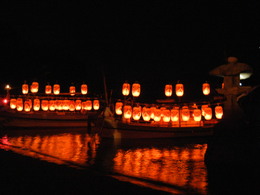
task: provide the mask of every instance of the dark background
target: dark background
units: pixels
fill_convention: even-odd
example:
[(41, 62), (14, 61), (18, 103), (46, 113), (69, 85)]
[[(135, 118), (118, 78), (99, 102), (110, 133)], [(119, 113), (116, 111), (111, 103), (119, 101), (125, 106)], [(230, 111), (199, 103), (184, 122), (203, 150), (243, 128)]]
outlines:
[(121, 84), (126, 80), (132, 83), (136, 80), (142, 84), (142, 97), (164, 97), (163, 88), (166, 83), (175, 84), (178, 80), (185, 85), (185, 94), (192, 96), (196, 94), (201, 94), (201, 84), (205, 81), (211, 82), (213, 87), (221, 85), (221, 80), (208, 75), (209, 70), (225, 63), (228, 56), (236, 56), (240, 62), (244, 62), (252, 66), (255, 74), (244, 84), (254, 85), (258, 84), (260, 57), (260, 27), (260, 17), (258, 5), (253, 3), (233, 2), (218, 3), (199, 1), (147, 1), (122, 1), (117, 3), (108, 1), (86, 1), (82, 3), (75, 1), (27, 1), (15, 2), (8, 0), (2, 0), (0, 4), (0, 64), (1, 68), (0, 75), (1, 88), (8, 82), (16, 89), (20, 89), (21, 85), (25, 80), (29, 84), (33, 81), (38, 81), (42, 87), (48, 82), (52, 84), (60, 83), (62, 89), (66, 90), (72, 82), (78, 87), (82, 82), (88, 83), (90, 93), (103, 93), (103, 74), (106, 78), (108, 87), (114, 91), (114, 96), (121, 96)]

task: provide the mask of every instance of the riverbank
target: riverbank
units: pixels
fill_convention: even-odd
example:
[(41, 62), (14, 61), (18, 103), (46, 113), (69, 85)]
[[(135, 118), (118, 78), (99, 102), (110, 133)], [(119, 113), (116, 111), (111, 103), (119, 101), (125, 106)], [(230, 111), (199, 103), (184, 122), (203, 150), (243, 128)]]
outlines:
[(10, 151), (0, 150), (0, 157), (1, 161), (0, 165), (1, 173), (1, 188), (0, 190), (1, 194), (6, 193), (16, 194), (23, 192), (27, 194), (86, 194), (149, 194), (170, 194), (165, 192), (159, 191), (125, 182), (119, 181), (108, 176), (102, 175), (94, 171), (73, 168), (62, 165), (53, 164), (51, 163), (16, 154)]

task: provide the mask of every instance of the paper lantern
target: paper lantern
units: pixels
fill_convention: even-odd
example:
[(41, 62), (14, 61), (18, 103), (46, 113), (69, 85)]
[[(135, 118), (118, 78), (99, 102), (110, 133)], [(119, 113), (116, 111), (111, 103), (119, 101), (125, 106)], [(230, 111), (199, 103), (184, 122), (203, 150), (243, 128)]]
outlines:
[(52, 90), (52, 86), (48, 84), (48, 85), (45, 86), (45, 94), (51, 94)]
[(56, 106), (55, 103), (57, 101), (53, 100), (49, 100), (49, 109), (50, 111), (54, 111)]
[(166, 97), (168, 97), (172, 96), (172, 85), (171, 84), (167, 84), (166, 86), (165, 84), (165, 93)]
[(132, 116), (134, 120), (139, 120), (141, 117), (141, 106), (135, 106), (134, 108), (133, 106)]
[(210, 84), (208, 83), (203, 83), (202, 87), (202, 91), (204, 95), (209, 95), (210, 93)]
[(142, 109), (142, 117), (144, 121), (150, 121), (151, 116), (150, 112), (151, 112), (150, 108), (144, 107)]
[(122, 89), (122, 93), (124, 96), (128, 96), (130, 92), (130, 84), (128, 83), (123, 83)]
[(60, 85), (58, 84), (54, 84), (53, 87), (53, 92), (55, 95), (59, 95), (60, 93)]
[(30, 90), (31, 90), (31, 93), (37, 93), (39, 88), (39, 83), (37, 82), (32, 82)]
[(181, 116), (183, 121), (188, 121), (190, 118), (190, 110), (187, 108), (182, 108), (181, 111)]
[(197, 108), (193, 110), (193, 117), (194, 121), (201, 121), (202, 113), (200, 109)]
[(41, 106), (40, 101), (40, 99), (36, 98), (33, 100), (33, 110), (35, 111), (39, 111)]
[(81, 106), (82, 110), (87, 110), (86, 106), (86, 102), (85, 101), (81, 103)]
[(177, 83), (175, 87), (175, 91), (177, 96), (180, 97), (182, 97), (184, 94), (184, 85), (180, 83)]
[(24, 111), (28, 112), (31, 111), (32, 106), (32, 102), (29, 98), (28, 100), (25, 100), (24, 103)]
[(42, 100), (41, 103), (41, 109), (44, 111), (48, 111), (49, 105), (49, 101), (47, 100)]
[(28, 83), (27, 85), (26, 83), (22, 85), (22, 93), (24, 94), (28, 94), (29, 90), (29, 88)]
[(202, 116), (205, 116), (205, 108), (209, 107), (207, 106), (209, 105), (203, 105), (201, 106)]
[[(75, 105), (74, 106), (76, 110), (81, 110), (82, 108), (82, 101), (79, 99), (78, 99), (75, 101)], [(73, 102), (74, 104), (74, 101)]]
[[(69, 102), (69, 111), (75, 111), (75, 108), (77, 110), (77, 106), (76, 106), (77, 103), (74, 100), (70, 100), (70, 102)], [(78, 108), (80, 110), (81, 109), (81, 102), (80, 102), (80, 108)], [(77, 101), (77, 100), (76, 100)], [(81, 100), (80, 100), (81, 101)]]
[(63, 104), (62, 109), (66, 111), (66, 110), (70, 110), (69, 109), (70, 100), (66, 99), (64, 101), (63, 99)]
[(171, 110), (171, 119), (174, 123), (175, 122), (179, 120), (179, 109), (178, 109), (175, 108)]
[(154, 111), (154, 118), (153, 118), (155, 122), (159, 122), (161, 119), (161, 110), (156, 108)]
[(82, 95), (86, 95), (88, 92), (88, 86), (86, 84), (82, 84), (81, 87), (81, 91)]
[(223, 110), (222, 106), (216, 106), (215, 109), (215, 115), (217, 119), (222, 119), (223, 115)]
[(132, 88), (132, 93), (133, 97), (139, 97), (140, 95), (141, 89), (141, 85), (138, 83), (133, 83)]
[(95, 110), (99, 110), (100, 106), (100, 103), (98, 99), (94, 99), (96, 100), (93, 100), (93, 109)]
[(122, 115), (123, 111), (122, 112), (123, 104), (123, 103), (119, 101), (120, 102), (116, 102), (115, 107), (115, 113), (118, 115)]
[(169, 122), (171, 119), (171, 111), (168, 109), (164, 109), (162, 112), (163, 117), (163, 121), (165, 122)]
[(92, 110), (92, 101), (91, 100), (87, 100), (86, 103), (86, 110)]
[(63, 100), (55, 100), (55, 109), (58, 110), (62, 110), (63, 108)]
[(154, 119), (154, 112), (156, 108), (157, 107), (153, 106), (150, 108), (150, 118), (153, 119)]
[(12, 109), (16, 109), (16, 105), (17, 101), (15, 98), (11, 98), (13, 99), (10, 99), (10, 108)]
[(76, 91), (76, 90), (75, 86), (70, 86), (69, 89), (70, 95), (73, 96), (75, 95)]
[(17, 98), (16, 107), (17, 111), (22, 111), (23, 109), (23, 99), (21, 98)]
[(204, 110), (204, 118), (207, 120), (211, 120), (212, 118), (212, 108), (210, 107), (205, 107)]
[(125, 105), (123, 108), (123, 117), (127, 119), (130, 119), (132, 116), (132, 107), (129, 105)]

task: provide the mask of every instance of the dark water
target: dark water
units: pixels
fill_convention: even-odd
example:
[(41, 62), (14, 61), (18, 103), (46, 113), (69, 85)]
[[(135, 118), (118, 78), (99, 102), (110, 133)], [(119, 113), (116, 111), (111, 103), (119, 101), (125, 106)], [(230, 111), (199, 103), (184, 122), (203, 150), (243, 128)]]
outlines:
[(137, 184), (174, 193), (182, 191), (188, 191), (200, 194), (208, 194), (207, 170), (204, 163), (204, 157), (207, 147), (207, 140), (189, 140), (185, 139), (157, 140), (125, 140), (117, 141), (101, 139), (97, 134), (93, 135), (81, 131), (75, 132), (76, 131), (57, 132), (53, 130), (39, 130), (37, 131), (24, 131), (10, 132), (1, 137), (1, 148), (14, 151), (19, 154), (58, 164), (61, 164), (77, 168), (94, 169), (104, 174), (109, 175), (120, 180)]

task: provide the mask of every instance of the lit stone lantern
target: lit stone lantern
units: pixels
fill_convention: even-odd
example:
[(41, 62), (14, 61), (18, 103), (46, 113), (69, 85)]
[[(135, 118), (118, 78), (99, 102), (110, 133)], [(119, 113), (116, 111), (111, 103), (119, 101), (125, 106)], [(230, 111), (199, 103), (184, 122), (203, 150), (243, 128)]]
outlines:
[(138, 83), (133, 83), (132, 88), (132, 93), (133, 97), (139, 97), (140, 95), (141, 89), (141, 85)]
[(87, 100), (86, 103), (86, 110), (92, 110), (92, 101), (91, 100)]
[(210, 93), (210, 84), (206, 82), (207, 83), (203, 83), (202, 87), (202, 91), (204, 95), (209, 95)]
[(223, 114), (223, 110), (222, 106), (216, 106), (215, 109), (215, 115), (217, 119), (222, 119)]
[(93, 100), (93, 109), (95, 110), (99, 110), (100, 106), (100, 103), (98, 99), (94, 99), (96, 100)]
[(25, 100), (24, 103), (24, 111), (28, 112), (31, 111), (32, 106), (32, 102), (29, 98), (28, 100)]
[(141, 106), (135, 106), (137, 107), (133, 107), (133, 111), (132, 116), (134, 120), (139, 120), (141, 117)]
[(128, 96), (130, 93), (130, 84), (126, 82), (127, 83), (123, 83), (122, 89), (122, 93), (124, 96)]
[(44, 111), (48, 111), (49, 105), (49, 101), (47, 100), (42, 100), (41, 103), (41, 109)]
[(177, 122), (179, 119), (179, 109), (174, 108), (174, 109), (171, 110), (171, 119), (173, 122)]
[(159, 122), (161, 119), (161, 109), (157, 109), (157, 107), (154, 111), (154, 118), (153, 118), (155, 122)]
[(86, 95), (88, 92), (88, 88), (87, 84), (82, 84), (81, 87), (81, 93), (82, 95)]
[(184, 85), (180, 83), (177, 83), (175, 87), (175, 91), (177, 96), (180, 97), (182, 97), (184, 94)]
[[(80, 110), (82, 109), (82, 101), (79, 99), (78, 98), (75, 102), (74, 106), (75, 108), (73, 109)], [(74, 101), (73, 102), (74, 104)]]
[(167, 84), (166, 86), (165, 84), (165, 96), (168, 97), (172, 96), (172, 85), (171, 84)]
[(201, 121), (202, 113), (200, 109), (197, 108), (193, 110), (193, 117), (194, 121)]
[(76, 91), (76, 90), (75, 86), (70, 86), (69, 89), (70, 95), (73, 96), (75, 95)]
[(58, 84), (54, 84), (53, 87), (53, 92), (55, 95), (59, 95), (60, 93), (60, 85)]
[(16, 107), (17, 111), (22, 111), (23, 109), (23, 99), (21, 98), (17, 98)]
[(10, 108), (12, 109), (16, 109), (16, 105), (17, 101), (15, 98), (12, 98), (10, 101)]
[(210, 107), (206, 107), (204, 110), (204, 118), (207, 120), (211, 120), (212, 118), (212, 108)]
[(52, 86), (48, 84), (45, 86), (45, 94), (51, 94), (52, 90)]
[(115, 107), (115, 111), (117, 115), (122, 115), (123, 111), (122, 112), (123, 104), (123, 103), (119, 101), (120, 102), (116, 102)]
[(29, 88), (28, 84), (24, 83), (22, 86), (22, 93), (24, 94), (28, 94), (29, 90)]
[(36, 98), (33, 100), (33, 110), (35, 111), (39, 111), (41, 106), (40, 101), (40, 99)]
[(39, 83), (37, 82), (32, 82), (30, 90), (31, 90), (31, 93), (37, 93), (39, 88)]
[(55, 100), (49, 100), (49, 110), (51, 111), (55, 111)]
[[(75, 111), (75, 108), (77, 111), (76, 102), (73, 101), (75, 100), (70, 100), (69, 107), (69, 111)], [(80, 108), (81, 110), (81, 105)], [(76, 101), (77, 101), (77, 100), (76, 99)]]
[(169, 122), (171, 119), (171, 111), (169, 109), (165, 109), (162, 111), (163, 115), (163, 121), (165, 122)]
[(125, 119), (130, 119), (132, 116), (132, 107), (129, 105), (125, 105), (123, 108), (123, 115)]
[(142, 109), (142, 117), (144, 121), (150, 121), (151, 116), (150, 112), (151, 112), (150, 108), (144, 107)]
[(188, 121), (190, 118), (190, 110), (187, 108), (182, 108), (181, 111), (181, 116), (183, 121)]

